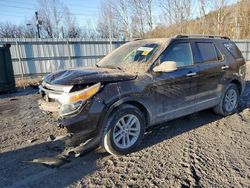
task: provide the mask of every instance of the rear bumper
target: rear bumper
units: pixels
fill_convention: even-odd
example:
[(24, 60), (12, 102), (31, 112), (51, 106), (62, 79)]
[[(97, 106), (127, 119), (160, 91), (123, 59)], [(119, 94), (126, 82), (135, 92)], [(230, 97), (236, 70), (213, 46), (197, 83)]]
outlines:
[(241, 92), (241, 96), (243, 94), (246, 87), (246, 82), (247, 81), (243, 80), (241, 82), (241, 88), (242, 86)]

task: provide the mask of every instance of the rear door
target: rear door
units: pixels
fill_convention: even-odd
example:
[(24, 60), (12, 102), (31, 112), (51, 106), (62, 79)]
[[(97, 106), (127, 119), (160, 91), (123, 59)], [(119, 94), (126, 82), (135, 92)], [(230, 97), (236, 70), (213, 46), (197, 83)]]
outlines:
[(195, 55), (195, 64), (199, 66), (199, 70), (198, 75), (199, 73), (198, 83), (197, 87), (198, 89), (196, 97), (197, 97), (198, 104), (206, 104), (206, 103), (211, 106), (215, 105), (217, 103), (222, 87), (220, 84), (222, 78), (225, 73), (225, 72), (229, 67), (223, 57), (223, 55), (213, 42), (200, 40), (201, 41), (196, 41), (193, 43), (193, 47)]

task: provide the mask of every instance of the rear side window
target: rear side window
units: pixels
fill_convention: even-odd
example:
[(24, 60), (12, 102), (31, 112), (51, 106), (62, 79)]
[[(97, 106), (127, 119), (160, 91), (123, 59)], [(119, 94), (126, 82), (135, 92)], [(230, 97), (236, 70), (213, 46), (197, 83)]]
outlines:
[(202, 62), (206, 62), (217, 61), (219, 59), (217, 50), (216, 49), (213, 43), (205, 43), (200, 42), (196, 43), (196, 44), (200, 57), (200, 61)]
[(223, 57), (221, 53), (218, 49), (219, 48), (215, 47), (217, 53), (217, 57), (219, 61), (222, 61), (223, 59)]
[(225, 43), (224, 44), (225, 48), (236, 58), (242, 58), (242, 55), (240, 51), (236, 45), (232, 42), (227, 42)]
[(160, 58), (160, 63), (164, 62), (165, 61), (175, 61), (177, 65), (177, 67), (179, 67), (191, 65), (193, 64), (193, 60), (192, 56), (191, 47), (189, 43), (176, 43), (178, 44), (174, 44), (164, 52)]

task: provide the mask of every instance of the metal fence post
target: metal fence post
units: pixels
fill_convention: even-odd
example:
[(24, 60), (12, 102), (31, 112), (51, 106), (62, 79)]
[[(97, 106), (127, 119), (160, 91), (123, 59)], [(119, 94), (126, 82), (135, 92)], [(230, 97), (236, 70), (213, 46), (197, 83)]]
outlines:
[(18, 54), (19, 65), (21, 66), (21, 72), (22, 80), (24, 77), (24, 71), (23, 62), (21, 60), (21, 56), (20, 47), (18, 42), (16, 39), (16, 47)]
[(72, 69), (73, 67), (73, 65), (71, 61), (71, 54), (70, 50), (69, 41), (67, 40), (68, 54), (69, 63), (70, 63)]

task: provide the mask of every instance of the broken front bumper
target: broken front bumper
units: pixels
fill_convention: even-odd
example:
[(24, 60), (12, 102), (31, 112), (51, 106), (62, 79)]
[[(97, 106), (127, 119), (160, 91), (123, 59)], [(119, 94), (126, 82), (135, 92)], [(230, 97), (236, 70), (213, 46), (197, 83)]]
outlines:
[[(39, 86), (39, 91), (42, 95), (43, 97), (44, 98), (39, 100), (39, 106), (41, 110), (49, 112), (53, 114), (53, 116), (57, 118), (59, 127), (66, 127), (67, 131), (71, 133), (75, 133), (82, 132), (82, 131), (88, 135), (95, 135), (99, 134), (100, 130), (99, 126), (101, 126), (99, 121), (105, 112), (106, 105), (101, 101), (94, 97), (86, 101), (85, 102), (79, 110), (74, 114), (63, 116), (60, 115), (60, 111), (61, 105), (57, 100), (62, 94), (62, 88), (61, 91), (57, 91), (45, 88), (46, 87)], [(54, 116), (55, 113), (57, 115), (55, 116)]]
[(53, 114), (57, 119), (59, 127), (65, 127), (69, 134), (65, 135), (60, 139), (64, 145), (67, 149), (64, 151), (66, 155), (72, 154), (78, 156), (83, 153), (93, 148), (97, 147), (100, 141), (101, 135), (102, 125), (100, 120), (102, 119), (102, 115), (105, 114), (106, 106), (103, 102), (99, 100), (95, 97), (93, 97), (85, 102), (76, 114), (64, 116), (60, 116), (61, 104), (57, 101), (62, 95), (64, 91), (61, 86), (60, 91), (54, 90), (50, 87), (49, 89), (44, 86), (39, 86), (39, 93), (44, 97), (38, 101), (39, 107), (42, 110)]
[(39, 101), (38, 99), (39, 108), (44, 111), (46, 111), (54, 113), (59, 113), (60, 107), (60, 103), (56, 102), (46, 102), (45, 100), (41, 99)]

